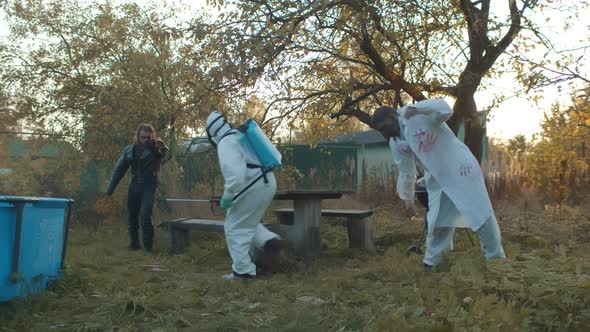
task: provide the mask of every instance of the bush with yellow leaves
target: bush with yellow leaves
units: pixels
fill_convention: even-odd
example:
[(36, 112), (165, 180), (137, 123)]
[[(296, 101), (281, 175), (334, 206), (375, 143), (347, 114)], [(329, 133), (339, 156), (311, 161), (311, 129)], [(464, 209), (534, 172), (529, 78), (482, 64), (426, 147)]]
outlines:
[(586, 147), (590, 138), (590, 128), (581, 125), (576, 117), (568, 110), (562, 110), (555, 104), (550, 115), (546, 115), (542, 125), (542, 131), (539, 141), (534, 144), (526, 155), (526, 161), (529, 179), (536, 189), (545, 194), (546, 198), (560, 204), (566, 201), (578, 202), (582, 191), (588, 183), (588, 172), (590, 164)]

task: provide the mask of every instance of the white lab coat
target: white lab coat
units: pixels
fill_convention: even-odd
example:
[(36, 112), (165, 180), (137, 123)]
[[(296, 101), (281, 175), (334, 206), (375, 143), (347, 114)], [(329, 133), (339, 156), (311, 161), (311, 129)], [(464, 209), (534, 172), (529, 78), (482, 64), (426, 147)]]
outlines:
[[(429, 210), (428, 214), (429, 230), (439, 227), (468, 227), (475, 231), (481, 227), (494, 213), (485, 185), (482, 172), (478, 162), (465, 144), (458, 139), (445, 122), (450, 118), (453, 112), (447, 103), (441, 99), (434, 99), (420, 102), (398, 110), (406, 139), (411, 150), (425, 168), (425, 179), (429, 197)], [(455, 206), (440, 205), (447, 201)]]
[[(252, 260), (253, 249), (262, 249), (267, 241), (280, 237), (261, 224), (261, 220), (273, 200), (276, 190), (276, 182), (273, 172), (266, 174), (267, 182), (262, 178), (234, 201), (232, 207), (227, 210), (224, 228), (228, 248), (232, 261), (232, 270), (239, 274), (245, 274), (256, 275), (256, 267)], [(218, 127), (212, 128), (212, 132), (218, 131), (213, 139), (218, 145), (217, 149), (220, 166), (224, 179), (224, 196), (231, 199), (261, 174), (261, 169), (248, 169), (247, 164), (259, 164), (256, 154), (247, 143), (243, 134), (238, 131), (221, 139), (230, 129), (229, 125), (224, 124), (222, 129), (217, 131)]]
[[(444, 100), (434, 99), (424, 101), (399, 109), (401, 134), (401, 139), (390, 139), (390, 145), (399, 174), (397, 188), (399, 197), (405, 200), (414, 196), (414, 186), (409, 186), (409, 181), (416, 172), (416, 161), (424, 168), (425, 182), (429, 200), (427, 246), (424, 263), (435, 266), (441, 260), (443, 251), (452, 246), (452, 235), (455, 227), (467, 227), (478, 232), (485, 258), (506, 258), (500, 242), (500, 233), (485, 185), (482, 172), (478, 162), (465, 144), (458, 139), (445, 122), (454, 112)], [(413, 162), (414, 158), (419, 159)]]

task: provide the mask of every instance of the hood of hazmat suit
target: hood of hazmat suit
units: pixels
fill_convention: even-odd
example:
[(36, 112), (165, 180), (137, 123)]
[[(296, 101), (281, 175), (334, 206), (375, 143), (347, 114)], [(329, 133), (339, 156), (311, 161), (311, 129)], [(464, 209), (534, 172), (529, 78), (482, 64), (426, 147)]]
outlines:
[[(271, 171), (265, 178), (258, 181), (236, 199), (226, 213), (224, 229), (229, 252), (232, 259), (232, 270), (239, 274), (245, 274), (256, 275), (256, 268), (250, 255), (253, 249), (261, 249), (270, 240), (280, 238), (277, 234), (271, 232), (260, 223), (274, 197), (276, 190), (276, 181), (274, 175)], [(232, 199), (261, 174), (260, 164), (258, 158), (243, 133), (231, 127), (221, 113), (214, 112), (207, 118), (207, 131), (211, 141), (216, 144), (220, 167), (224, 180), (224, 191), (223, 196), (228, 199)]]
[(232, 130), (232, 128), (223, 114), (218, 112), (212, 112), (208, 117), (206, 122), (207, 126), (207, 135), (210, 142), (216, 148), (222, 138)]

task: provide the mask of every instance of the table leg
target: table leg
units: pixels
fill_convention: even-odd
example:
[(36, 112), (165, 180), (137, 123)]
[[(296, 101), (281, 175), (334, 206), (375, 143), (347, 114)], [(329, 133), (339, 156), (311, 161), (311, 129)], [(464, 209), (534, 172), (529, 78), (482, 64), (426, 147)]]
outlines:
[(321, 242), (320, 234), (321, 200), (307, 198), (294, 201), (294, 221), (293, 228), (291, 235), (293, 239), (292, 242), (295, 248), (296, 252), (304, 254), (312, 254), (320, 252)]

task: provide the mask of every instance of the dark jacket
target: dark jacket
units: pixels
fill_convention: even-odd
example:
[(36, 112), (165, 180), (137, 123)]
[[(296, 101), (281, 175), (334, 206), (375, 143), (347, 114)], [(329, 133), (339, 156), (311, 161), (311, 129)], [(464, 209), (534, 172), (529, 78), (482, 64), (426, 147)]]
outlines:
[(128, 168), (131, 167), (132, 177), (130, 189), (137, 192), (155, 191), (157, 186), (157, 177), (162, 159), (166, 156), (166, 152), (158, 150), (154, 144), (147, 144), (143, 145), (137, 144), (131, 144), (125, 148), (122, 155), (119, 159), (106, 192), (109, 196), (113, 193), (116, 187), (124, 176)]

